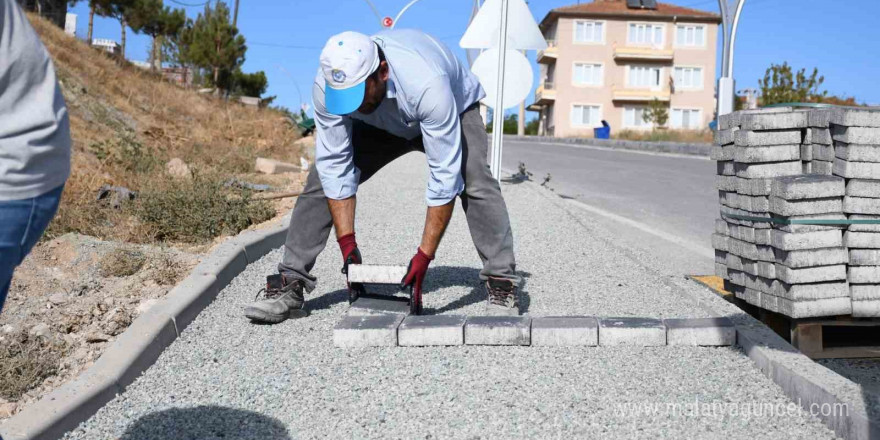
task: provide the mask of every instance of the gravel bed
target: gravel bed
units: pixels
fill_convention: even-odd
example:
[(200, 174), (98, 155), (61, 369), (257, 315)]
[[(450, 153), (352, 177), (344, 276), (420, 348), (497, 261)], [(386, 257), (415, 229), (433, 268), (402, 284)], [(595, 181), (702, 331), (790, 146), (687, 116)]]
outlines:
[[(332, 344), (332, 328), (348, 308), (336, 245), (332, 241), (314, 268), (321, 281), (308, 300), (311, 317), (272, 326), (251, 324), (240, 314), (280, 259), (280, 250), (274, 251), (238, 276), (141, 378), (65, 439), (262, 438), (555, 438), (586, 437), (619, 438), (835, 438), (818, 420), (791, 408), (791, 401), (736, 348), (641, 347), (585, 348), (491, 347), (336, 349)], [(569, 215), (542, 190), (527, 184), (503, 186), (513, 219), (519, 267), (525, 277), (524, 304), (531, 315), (587, 314), (605, 316), (693, 317), (707, 314), (686, 295), (664, 283), (662, 276), (640, 265), (598, 231)], [(358, 238), (366, 263), (405, 264), (419, 242), (424, 216), (424, 160), (414, 154), (390, 166), (359, 191)], [(480, 261), (470, 241), (462, 211), (458, 208), (428, 278), (427, 313), (481, 314), (485, 295), (476, 287)]]

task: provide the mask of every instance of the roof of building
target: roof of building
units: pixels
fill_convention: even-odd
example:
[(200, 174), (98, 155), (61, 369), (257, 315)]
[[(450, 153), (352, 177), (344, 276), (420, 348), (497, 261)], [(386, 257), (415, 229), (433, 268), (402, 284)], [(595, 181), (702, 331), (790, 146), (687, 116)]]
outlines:
[(634, 17), (662, 20), (684, 19), (703, 22), (721, 23), (721, 18), (719, 14), (670, 4), (657, 2), (657, 9), (639, 8), (629, 8), (625, 0), (595, 0), (591, 2), (556, 8), (550, 11), (541, 22), (542, 27), (551, 23), (561, 16), (576, 17), (600, 17), (604, 18), (619, 17), (629, 18)]

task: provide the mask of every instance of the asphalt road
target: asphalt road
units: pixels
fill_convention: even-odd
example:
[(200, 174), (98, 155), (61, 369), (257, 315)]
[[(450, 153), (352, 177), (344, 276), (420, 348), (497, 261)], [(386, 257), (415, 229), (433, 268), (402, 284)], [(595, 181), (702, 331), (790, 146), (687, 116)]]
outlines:
[(548, 186), (561, 196), (579, 201), (595, 214), (604, 214), (606, 226), (619, 236), (651, 252), (677, 260), (671, 263), (675, 273), (704, 274), (713, 272), (710, 238), (718, 212), (714, 162), (706, 158), (691, 156), (647, 153), (539, 142), (506, 140), (504, 144), (503, 168), (514, 171), (523, 162), (534, 180), (541, 183), (549, 172), (551, 178)]

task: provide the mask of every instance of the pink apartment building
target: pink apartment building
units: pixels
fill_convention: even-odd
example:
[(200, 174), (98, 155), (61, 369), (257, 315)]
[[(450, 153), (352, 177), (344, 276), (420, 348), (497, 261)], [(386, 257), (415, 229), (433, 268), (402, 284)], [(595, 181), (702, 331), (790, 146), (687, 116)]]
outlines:
[(527, 108), (540, 114), (539, 134), (562, 137), (591, 135), (604, 119), (611, 125), (612, 131), (652, 129), (642, 116), (649, 103), (656, 99), (668, 106), (669, 118), (666, 126), (671, 129), (705, 129), (714, 116), (715, 102), (715, 74), (718, 25), (722, 22), (718, 14), (647, 0), (595, 0), (591, 2), (551, 10), (539, 24), (550, 46), (536, 55), (541, 74), (534, 102)]

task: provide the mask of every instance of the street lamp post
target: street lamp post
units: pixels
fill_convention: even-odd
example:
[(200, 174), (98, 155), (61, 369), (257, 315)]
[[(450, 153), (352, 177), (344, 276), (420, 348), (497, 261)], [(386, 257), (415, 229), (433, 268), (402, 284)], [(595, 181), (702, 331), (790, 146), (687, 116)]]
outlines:
[(723, 46), (721, 74), (718, 81), (717, 92), (717, 115), (724, 115), (733, 112), (735, 96), (735, 86), (733, 76), (733, 69), (734, 51), (736, 35), (739, 19), (745, 0), (718, 0), (722, 19), (722, 42)]

